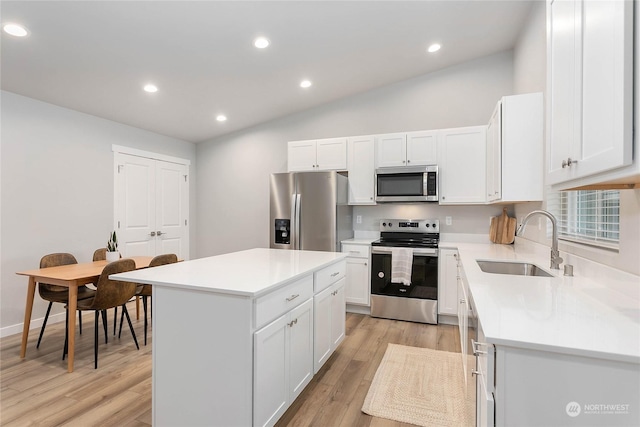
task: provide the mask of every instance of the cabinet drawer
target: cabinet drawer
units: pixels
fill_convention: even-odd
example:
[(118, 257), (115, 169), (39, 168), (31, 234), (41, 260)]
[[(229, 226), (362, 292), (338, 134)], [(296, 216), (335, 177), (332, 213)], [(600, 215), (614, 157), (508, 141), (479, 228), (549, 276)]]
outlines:
[(346, 276), (346, 261), (343, 260), (337, 263), (331, 265), (320, 270), (315, 273), (314, 289), (314, 293), (318, 293), (340, 279)]
[(301, 279), (271, 293), (263, 296), (257, 299), (255, 304), (256, 316), (256, 328), (259, 328), (279, 316), (294, 308), (300, 304), (313, 296), (313, 277), (310, 275)]
[(349, 257), (368, 258), (369, 254), (369, 246), (352, 244), (342, 244), (342, 252), (347, 253)]

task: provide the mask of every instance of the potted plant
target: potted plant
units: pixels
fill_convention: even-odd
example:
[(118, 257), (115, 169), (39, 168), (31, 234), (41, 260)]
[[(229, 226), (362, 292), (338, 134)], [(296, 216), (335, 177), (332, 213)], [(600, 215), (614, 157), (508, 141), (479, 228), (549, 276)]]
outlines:
[(113, 231), (110, 236), (110, 238), (107, 244), (106, 261), (111, 262), (118, 260), (121, 257), (117, 249), (118, 245), (116, 233), (117, 232)]

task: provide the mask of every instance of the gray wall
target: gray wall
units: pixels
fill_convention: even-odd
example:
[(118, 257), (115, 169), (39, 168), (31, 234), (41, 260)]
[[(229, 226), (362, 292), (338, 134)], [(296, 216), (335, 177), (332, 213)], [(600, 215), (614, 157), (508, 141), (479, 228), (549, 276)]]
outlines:
[[(287, 155), (287, 141), (295, 140), (468, 126), (487, 123), (496, 103), (501, 96), (511, 94), (513, 90), (513, 54), (508, 51), (455, 66), (436, 72), (387, 86), (246, 130), (197, 145), (198, 197), (198, 256), (205, 256), (254, 247), (268, 247), (269, 173), (286, 171)], [(414, 215), (440, 217), (445, 214), (454, 216), (453, 227), (443, 231), (467, 233), (488, 233), (489, 217), (500, 212), (501, 207), (459, 207), (447, 208), (423, 204)], [(363, 224), (354, 224), (363, 229), (375, 228), (375, 221), (388, 213), (388, 207), (356, 207), (353, 215), (363, 215)], [(393, 213), (398, 216), (406, 216), (414, 212), (396, 206)]]
[[(69, 252), (75, 255), (79, 262), (90, 261), (94, 250), (105, 245), (114, 222), (113, 156), (112, 145), (115, 144), (191, 160), (190, 174), (195, 178), (195, 144), (177, 140), (3, 91), (1, 94), (1, 243), (3, 250), (1, 254), (0, 331), (4, 335), (17, 332), (14, 326), (23, 322), (27, 281), (25, 277), (15, 275), (16, 271), (38, 268), (40, 258), (46, 253)], [(196, 180), (192, 178), (190, 191), (191, 254), (195, 253), (195, 198)], [(34, 320), (44, 316), (46, 305), (43, 300), (36, 298), (33, 315)], [(56, 304), (55, 313), (63, 312), (61, 304)]]

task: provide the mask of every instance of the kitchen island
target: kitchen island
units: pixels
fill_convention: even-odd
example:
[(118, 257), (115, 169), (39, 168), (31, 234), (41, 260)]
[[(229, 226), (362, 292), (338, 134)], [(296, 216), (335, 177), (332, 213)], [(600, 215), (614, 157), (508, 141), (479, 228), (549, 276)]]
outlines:
[(232, 426), (273, 425), (302, 390), (344, 337), (344, 280), (346, 265), (343, 253), (262, 249), (252, 249), (244, 251), (114, 275), (117, 279), (153, 285), (153, 398), (153, 425), (208, 426)]

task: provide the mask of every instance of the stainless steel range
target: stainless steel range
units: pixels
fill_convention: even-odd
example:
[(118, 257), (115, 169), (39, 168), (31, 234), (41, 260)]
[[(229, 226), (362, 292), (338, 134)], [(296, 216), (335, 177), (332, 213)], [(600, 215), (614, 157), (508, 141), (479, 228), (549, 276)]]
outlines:
[[(437, 324), (438, 274), (439, 221), (430, 219), (410, 220), (387, 219), (380, 221), (381, 239), (372, 243), (371, 286), (371, 316), (425, 323)], [(391, 281), (393, 257), (412, 257), (410, 280), (403, 283)], [(393, 250), (402, 247), (404, 251)]]

